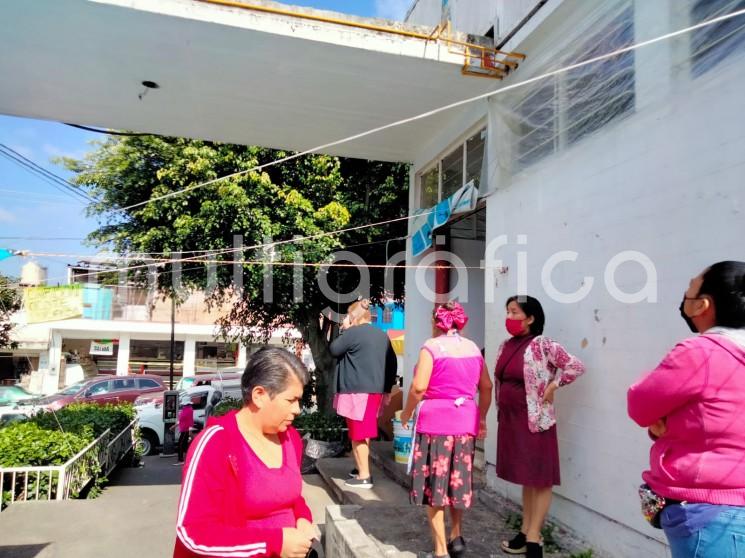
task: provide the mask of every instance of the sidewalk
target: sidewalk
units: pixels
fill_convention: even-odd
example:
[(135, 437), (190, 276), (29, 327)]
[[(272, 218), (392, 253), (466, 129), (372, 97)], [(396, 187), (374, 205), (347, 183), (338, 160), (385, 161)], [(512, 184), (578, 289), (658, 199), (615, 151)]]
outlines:
[[(415, 558), (418, 551), (430, 551), (432, 547), (425, 510), (409, 504), (408, 490), (401, 485), (409, 482), (405, 465), (394, 463), (391, 442), (374, 442), (371, 451), (374, 465), (371, 470), (376, 485), (365, 491), (344, 486), (345, 474), (354, 466), (351, 458), (321, 459), (316, 466), (342, 505), (332, 510), (327, 531), (327, 552), (333, 549), (336, 554), (328, 558), (362, 557), (369, 558)], [(501, 498), (492, 492), (481, 488), (475, 502), (465, 515), (463, 533), (468, 545), (467, 556), (475, 558), (508, 557), (500, 550), (500, 541), (510, 539), (519, 525), (519, 510), (516, 505)], [(544, 555), (548, 558), (600, 558), (599, 553), (587, 554), (588, 546), (557, 526), (550, 526), (543, 531), (545, 540)]]
[[(175, 536), (176, 514), (183, 467), (174, 467), (175, 458), (146, 457), (141, 468), (123, 468), (116, 471), (100, 497), (92, 500), (71, 500), (56, 502), (15, 503), (0, 514), (0, 558), (165, 558), (172, 555)], [(325, 508), (333, 503), (321, 478), (317, 475), (306, 475), (304, 493), (316, 521), (321, 525), (325, 518)]]
[(180, 487), (182, 467), (173, 467), (174, 459), (162, 459), (158, 457), (148, 457), (141, 468), (123, 468), (115, 471), (101, 496), (92, 500), (71, 500), (55, 502), (34, 502), (14, 504), (0, 514), (0, 558), (129, 558), (165, 557), (172, 555), (177, 504)]

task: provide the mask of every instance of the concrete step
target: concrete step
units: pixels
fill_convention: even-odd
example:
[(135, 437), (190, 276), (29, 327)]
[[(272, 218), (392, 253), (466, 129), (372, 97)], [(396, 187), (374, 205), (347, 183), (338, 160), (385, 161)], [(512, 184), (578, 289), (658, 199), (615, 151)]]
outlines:
[(303, 495), (312, 513), (314, 521), (320, 527), (325, 523), (326, 513), (326, 508), (337, 503), (330, 488), (321, 475), (303, 475)]
[(342, 458), (328, 458), (317, 460), (316, 466), (321, 476), (329, 487), (334, 498), (341, 504), (352, 504), (368, 507), (393, 506), (408, 505), (409, 501), (408, 490), (392, 480), (379, 468), (373, 465), (371, 469), (374, 485), (371, 489), (361, 489), (350, 487), (344, 484), (348, 477), (349, 471), (355, 467), (353, 458), (349, 457)]

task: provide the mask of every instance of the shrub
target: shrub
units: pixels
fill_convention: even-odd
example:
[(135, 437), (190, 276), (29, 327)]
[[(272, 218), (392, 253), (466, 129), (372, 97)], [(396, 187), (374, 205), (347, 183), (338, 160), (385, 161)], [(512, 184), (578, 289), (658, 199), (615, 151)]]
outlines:
[(38, 466), (51, 465), (61, 465), (79, 452), (94, 439), (91, 427), (83, 428), (78, 433), (62, 432), (58, 430), (48, 430), (32, 422), (23, 422), (10, 425), (0, 430), (0, 467)]
[(229, 397), (225, 397), (215, 406), (212, 412), (212, 416), (220, 417), (226, 414), (232, 410), (239, 410), (242, 408), (243, 404), (242, 400), (234, 398)]
[(87, 428), (91, 430), (94, 438), (98, 437), (110, 428), (113, 434), (119, 433), (137, 416), (133, 406), (128, 403), (124, 403), (112, 405), (103, 405), (79, 403), (66, 406), (54, 412), (45, 412), (37, 414), (30, 421), (47, 430), (62, 430), (68, 433), (83, 433)]

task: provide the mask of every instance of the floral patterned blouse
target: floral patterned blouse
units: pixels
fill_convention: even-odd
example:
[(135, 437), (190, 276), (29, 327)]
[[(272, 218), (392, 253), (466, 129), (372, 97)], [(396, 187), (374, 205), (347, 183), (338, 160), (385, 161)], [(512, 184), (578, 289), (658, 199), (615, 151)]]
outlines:
[[(550, 383), (556, 380), (560, 387), (571, 383), (585, 372), (584, 364), (576, 357), (568, 353), (560, 344), (545, 336), (537, 336), (527, 346), (524, 357), (524, 379), (526, 396), (529, 430), (534, 433), (546, 431), (556, 423), (555, 409), (553, 403), (543, 402), (543, 394)], [(504, 348), (505, 342), (500, 345), (497, 355), (497, 363)]]

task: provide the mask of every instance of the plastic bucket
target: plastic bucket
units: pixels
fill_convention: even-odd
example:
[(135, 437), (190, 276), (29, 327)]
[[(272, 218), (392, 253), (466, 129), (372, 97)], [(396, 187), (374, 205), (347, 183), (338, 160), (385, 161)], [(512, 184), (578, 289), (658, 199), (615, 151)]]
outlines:
[(412, 431), (404, 429), (400, 420), (396, 419), (393, 419), (393, 432), (394, 436), (393, 441), (395, 462), (400, 463), (407, 464), (411, 448), (412, 440)]

